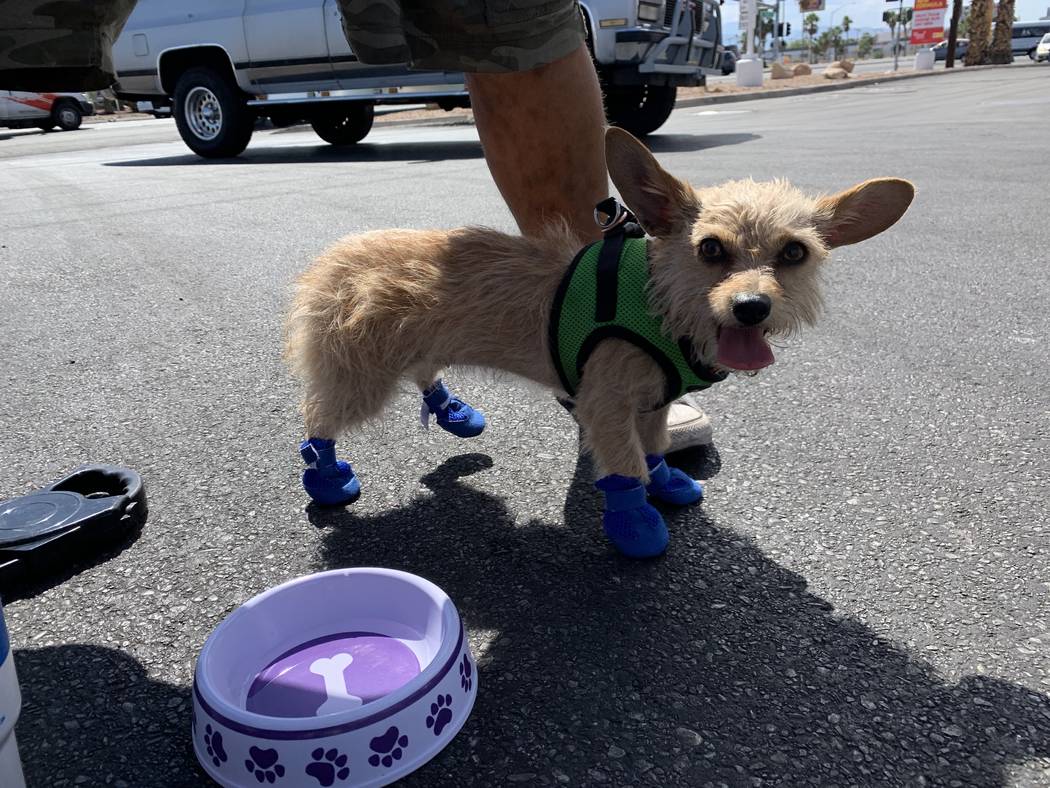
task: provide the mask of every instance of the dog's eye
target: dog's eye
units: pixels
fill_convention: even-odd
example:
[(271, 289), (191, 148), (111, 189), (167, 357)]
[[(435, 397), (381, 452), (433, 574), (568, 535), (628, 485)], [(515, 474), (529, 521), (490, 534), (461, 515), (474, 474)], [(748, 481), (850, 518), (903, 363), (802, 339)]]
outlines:
[(699, 245), (699, 250), (702, 257), (708, 262), (720, 262), (724, 260), (726, 256), (725, 250), (721, 242), (714, 238), (704, 238)]
[(806, 247), (802, 244), (798, 242), (789, 242), (782, 250), (780, 256), (781, 260), (786, 263), (800, 263), (806, 258), (807, 252)]

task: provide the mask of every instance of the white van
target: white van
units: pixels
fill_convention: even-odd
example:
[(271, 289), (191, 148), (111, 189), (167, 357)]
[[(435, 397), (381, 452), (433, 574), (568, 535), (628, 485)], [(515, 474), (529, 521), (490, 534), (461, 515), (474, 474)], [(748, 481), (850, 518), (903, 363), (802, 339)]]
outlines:
[(63, 130), (74, 130), (80, 127), (83, 116), (94, 114), (93, 106), (83, 94), (75, 93), (41, 93), (21, 91), (0, 90), (0, 127), (16, 128), (35, 127), (47, 130), (57, 127)]
[(1017, 22), (1012, 25), (1012, 36), (1011, 47), (1014, 55), (1027, 54), (1031, 59), (1036, 60), (1036, 49), (1045, 34), (1050, 33), (1050, 19), (1031, 22)]

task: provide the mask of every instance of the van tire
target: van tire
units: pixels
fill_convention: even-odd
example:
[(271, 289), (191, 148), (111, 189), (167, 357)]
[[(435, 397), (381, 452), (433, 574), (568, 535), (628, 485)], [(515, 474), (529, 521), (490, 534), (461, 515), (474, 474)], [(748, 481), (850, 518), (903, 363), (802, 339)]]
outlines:
[(173, 113), (180, 136), (191, 150), (204, 158), (224, 158), (238, 156), (247, 146), (253, 133), (255, 117), (247, 105), (247, 100), (232, 80), (210, 67), (197, 67), (186, 70), (178, 79), (174, 94)]
[(59, 100), (53, 105), (51, 121), (48, 128), (50, 128), (56, 125), (64, 131), (70, 131), (78, 129), (81, 125), (83, 114), (79, 106), (73, 100)]
[(374, 103), (366, 101), (341, 104), (318, 111), (310, 120), (311, 126), (321, 139), (333, 145), (352, 145), (364, 139), (372, 128), (374, 119)]
[(672, 86), (640, 85), (638, 86), (607, 86), (605, 92), (605, 102), (607, 118), (610, 124), (622, 128), (639, 137), (647, 135), (655, 131), (665, 123), (674, 108), (676, 97), (676, 87)]

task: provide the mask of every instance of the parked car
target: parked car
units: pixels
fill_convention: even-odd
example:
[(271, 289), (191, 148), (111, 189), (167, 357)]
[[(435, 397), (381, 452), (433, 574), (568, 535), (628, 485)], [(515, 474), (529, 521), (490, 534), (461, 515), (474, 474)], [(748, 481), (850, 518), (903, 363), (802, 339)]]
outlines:
[(35, 127), (45, 130), (50, 130), (56, 127), (67, 131), (79, 128), (83, 116), (94, 114), (94, 107), (84, 94), (76, 93), (59, 93), (0, 90), (0, 127), (16, 128)]
[[(936, 61), (946, 60), (948, 48), (948, 41), (944, 40), (932, 47)], [(959, 38), (956, 43), (955, 58), (958, 60), (965, 57), (968, 50), (969, 39)]]
[[(235, 156), (246, 148), (258, 117), (268, 117), (278, 126), (305, 119), (325, 141), (335, 144), (354, 144), (370, 133), (375, 104), (431, 102), (446, 109), (470, 105), (461, 73), (409, 71), (405, 66), (367, 66), (356, 59), (344, 35), (337, 0), (186, 0), (175, 5), (167, 0), (140, 0), (113, 47), (117, 96), (144, 111), (173, 115), (182, 138), (191, 149), (203, 157)], [(588, 40), (603, 87), (609, 121), (642, 136), (663, 125), (674, 106), (677, 86), (703, 84), (707, 73), (717, 73), (722, 55), (719, 0), (641, 0), (627, 4), (622, 0), (583, 0), (581, 4), (588, 30)]]
[(1050, 32), (1050, 19), (1031, 22), (1017, 22), (1012, 25), (1011, 44), (1013, 55), (1027, 54), (1031, 59), (1035, 60), (1038, 45), (1045, 35)]
[(1036, 62), (1050, 61), (1050, 33), (1045, 34), (1036, 48), (1035, 57)]
[(737, 55), (735, 51), (735, 47), (728, 47), (723, 51), (721, 63), (721, 71), (723, 75), (728, 75), (735, 72), (736, 67)]

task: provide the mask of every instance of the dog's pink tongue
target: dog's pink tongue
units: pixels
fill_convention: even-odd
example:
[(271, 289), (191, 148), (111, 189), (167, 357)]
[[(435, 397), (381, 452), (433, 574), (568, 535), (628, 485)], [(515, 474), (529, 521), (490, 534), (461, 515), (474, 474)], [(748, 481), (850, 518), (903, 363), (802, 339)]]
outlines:
[(723, 327), (718, 334), (718, 351), (717, 360), (722, 366), (739, 370), (757, 370), (772, 364), (776, 360), (764, 337), (763, 329), (756, 327), (741, 328), (735, 327)]

